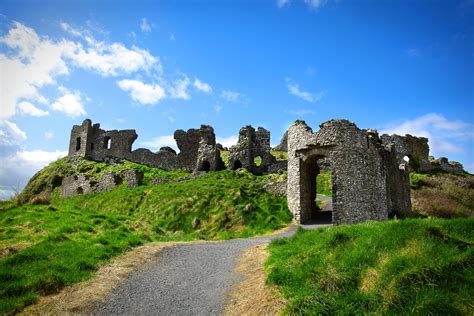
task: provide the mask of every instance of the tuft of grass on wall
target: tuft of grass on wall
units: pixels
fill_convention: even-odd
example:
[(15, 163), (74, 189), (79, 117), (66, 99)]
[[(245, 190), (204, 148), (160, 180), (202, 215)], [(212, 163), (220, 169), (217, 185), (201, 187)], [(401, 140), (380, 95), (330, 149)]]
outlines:
[(397, 221), (371, 222), (355, 225), (343, 225), (323, 228), (312, 231), (299, 230), (294, 237), (274, 240), (269, 247), (270, 256), (266, 264), (268, 274), (267, 283), (276, 285), (288, 301), (285, 312), (290, 315), (375, 314), (387, 314), (391, 315), (408, 314), (428, 315), (432, 314), (453, 315), (472, 315), (474, 311), (472, 300), (474, 296), (474, 219), (411, 219)]

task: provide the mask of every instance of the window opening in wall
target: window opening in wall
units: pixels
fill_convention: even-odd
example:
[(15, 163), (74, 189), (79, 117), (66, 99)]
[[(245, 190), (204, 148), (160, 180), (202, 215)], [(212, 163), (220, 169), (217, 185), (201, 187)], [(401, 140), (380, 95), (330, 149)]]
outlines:
[(111, 147), (111, 138), (109, 137), (105, 137), (104, 140), (104, 149), (110, 149)]
[(231, 169), (236, 170), (242, 168), (242, 164), (240, 160), (235, 160), (234, 164), (233, 162), (233, 168)]
[(262, 163), (262, 157), (260, 156), (256, 156), (254, 159), (254, 163), (256, 166), (260, 166)]
[(207, 172), (210, 171), (211, 166), (209, 161), (203, 161), (200, 166), (199, 171), (203, 171)]
[(77, 138), (76, 139), (76, 151), (80, 150), (81, 146), (81, 138), (79, 137)]

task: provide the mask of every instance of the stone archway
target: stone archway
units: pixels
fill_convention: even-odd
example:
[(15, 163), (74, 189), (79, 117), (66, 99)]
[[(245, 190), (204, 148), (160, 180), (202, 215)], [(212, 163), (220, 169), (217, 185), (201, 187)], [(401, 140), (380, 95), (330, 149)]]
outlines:
[(241, 161), (237, 159), (238, 160), (235, 160), (232, 166), (232, 170), (236, 170), (242, 168), (243, 166)]
[(198, 171), (202, 171), (206, 172), (210, 171), (211, 167), (211, 165), (209, 161), (206, 160), (202, 162), (201, 163), (199, 167)]

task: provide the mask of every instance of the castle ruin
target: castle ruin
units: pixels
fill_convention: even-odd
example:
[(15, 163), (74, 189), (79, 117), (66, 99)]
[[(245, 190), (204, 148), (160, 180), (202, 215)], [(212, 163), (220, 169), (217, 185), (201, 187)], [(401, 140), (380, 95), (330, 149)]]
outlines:
[[(319, 209), (316, 205), (317, 175), (324, 169), (332, 172), (332, 222), (336, 224), (362, 222), (368, 220), (385, 220), (391, 215), (412, 215), (408, 172), (438, 170), (450, 172), (464, 171), (461, 164), (442, 158), (435, 161), (429, 155), (428, 139), (409, 135), (379, 135), (374, 129), (359, 129), (355, 124), (345, 120), (330, 120), (320, 125), (320, 130), (314, 133), (304, 121), (297, 121), (292, 124), (276, 149), (288, 152), (288, 161), (278, 161), (271, 153), (269, 130), (259, 127), (256, 131), (251, 125), (240, 128), (238, 143), (229, 149), (227, 169), (234, 170), (243, 168), (254, 174), (273, 173), (280, 170), (288, 170), (286, 189), (289, 209), (297, 223), (308, 223), (317, 216)], [(149, 166), (166, 170), (181, 169), (196, 172), (205, 172), (226, 169), (221, 154), (222, 145), (216, 143), (214, 129), (208, 125), (201, 125), (200, 129), (178, 130), (173, 135), (180, 153), (167, 146), (156, 152), (141, 148), (132, 151), (132, 146), (137, 137), (135, 130), (116, 130), (106, 131), (100, 128), (100, 124), (92, 124), (91, 120), (87, 119), (80, 125), (74, 125), (71, 132), (69, 158), (79, 157), (97, 161), (124, 159)], [(111, 190), (126, 180), (128, 187), (142, 185), (143, 173), (135, 170), (121, 175), (105, 174), (97, 181), (90, 180), (85, 174), (64, 177), (61, 190), (63, 196)]]

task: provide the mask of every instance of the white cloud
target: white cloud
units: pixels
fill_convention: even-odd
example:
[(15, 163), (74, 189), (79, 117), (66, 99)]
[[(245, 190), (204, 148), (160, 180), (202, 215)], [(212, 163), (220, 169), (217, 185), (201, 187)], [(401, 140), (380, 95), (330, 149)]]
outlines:
[(142, 32), (151, 32), (152, 28), (150, 24), (148, 22), (146, 18), (142, 18), (141, 21), (140, 26), (140, 30), (141, 28)]
[(65, 22), (61, 22), (60, 25), (63, 30), (72, 35), (78, 37), (83, 37), (83, 36), (82, 32), (72, 27), (67, 23)]
[(63, 113), (73, 118), (79, 116), (87, 114), (81, 102), (81, 95), (77, 92), (72, 93), (68, 91), (64, 91), (66, 93), (55, 101), (50, 107), (54, 110)]
[(46, 131), (44, 134), (44, 138), (47, 140), (49, 140), (53, 138), (54, 134), (54, 133), (50, 131)]
[(76, 50), (68, 56), (72, 59), (75, 65), (82, 68), (92, 70), (105, 77), (110, 76), (116, 76), (126, 74), (130, 74), (141, 70), (148, 71), (154, 69), (161, 73), (161, 65), (158, 57), (154, 57), (147, 51), (134, 46), (130, 49), (119, 43), (106, 44), (102, 42), (98, 42), (91, 38), (89, 41), (90, 46), (84, 49), (80, 43)]
[(18, 104), (18, 107), (21, 113), (27, 115), (34, 116), (38, 117), (45, 116), (49, 115), (49, 112), (47, 111), (42, 110), (38, 108), (31, 103), (26, 101), (23, 101)]
[(300, 90), (300, 89), (299, 85), (291, 81), (292, 80), (288, 78), (286, 79), (287, 83), (287, 86), (289, 93), (298, 97), (308, 102), (312, 102), (313, 103), (318, 101), (322, 99), (325, 94), (324, 92), (312, 93), (305, 91)]
[(190, 79), (185, 75), (183, 75), (183, 78), (175, 80), (174, 85), (174, 86), (169, 87), (169, 94), (171, 98), (189, 100), (190, 98), (189, 93), (188, 95), (187, 89), (190, 84)]
[(0, 146), (10, 146), (15, 146), (19, 144), (27, 139), (26, 133), (19, 128), (16, 124), (7, 120), (2, 120), (4, 121), (0, 121)]
[(162, 147), (167, 146), (174, 148), (176, 151), (177, 147), (177, 146), (173, 135), (168, 135), (164, 136), (160, 136), (156, 137), (149, 141), (142, 142), (141, 144), (143, 145), (151, 148), (157, 150)]
[(145, 105), (151, 105), (156, 104), (165, 97), (165, 92), (163, 88), (157, 84), (153, 84), (149, 85), (137, 80), (122, 80), (117, 82), (118, 86), (124, 91), (129, 92), (133, 100)]
[(56, 77), (69, 74), (69, 70), (63, 58), (68, 53), (76, 47), (73, 43), (65, 41), (54, 43), (47, 38), (41, 39), (34, 30), (23, 25), (17, 22), (13, 22), (14, 27), (4, 36), (0, 37), (0, 41), (8, 46), (14, 53), (7, 56), (0, 53), (0, 64), (2, 69), (1, 84), (1, 108), (0, 119), (7, 119), (15, 114), (17, 102), (21, 99), (33, 100), (42, 103), (48, 103), (45, 97), (40, 94), (39, 89), (45, 86), (55, 84)]
[(212, 91), (212, 87), (207, 83), (203, 82), (196, 78), (195, 79), (193, 84), (196, 89), (203, 92), (207, 93), (211, 93)]
[(450, 154), (460, 153), (464, 151), (463, 146), (458, 142), (461, 140), (467, 140), (474, 139), (474, 127), (468, 123), (458, 120), (454, 121), (450, 121), (440, 114), (431, 113), (412, 120), (407, 120), (398, 124), (390, 124), (379, 132), (382, 134), (394, 134), (403, 135), (408, 134), (420, 137), (425, 137), (429, 139), (430, 151), (432, 155), (439, 156)]
[(329, 0), (304, 0), (304, 1), (308, 6), (309, 8), (313, 10), (317, 10), (321, 7), (325, 5), (328, 1)]
[(290, 1), (291, 0), (278, 0), (276, 1), (277, 5), (278, 8), (282, 8), (286, 6), (287, 5), (289, 5)]
[(221, 144), (225, 147), (229, 148), (232, 146), (237, 144), (238, 140), (238, 136), (236, 135), (230, 135), (232, 136), (224, 137), (218, 137), (216, 138), (216, 142)]
[(237, 102), (241, 96), (241, 95), (239, 92), (227, 90), (223, 90), (221, 93), (221, 97), (225, 99), (226, 101), (231, 102)]
[(51, 152), (40, 150), (26, 151), (22, 150), (10, 155), (0, 157), (0, 198), (7, 199), (15, 192), (23, 188), (31, 177), (38, 171), (49, 163), (67, 155), (67, 152), (58, 150)]
[(158, 57), (153, 56), (147, 51), (134, 46), (127, 48), (121, 43), (109, 43), (98, 41), (88, 32), (76, 30), (64, 22), (60, 24), (62, 29), (79, 38), (76, 42), (64, 38), (54, 41), (48, 37), (40, 36), (32, 29), (18, 22), (12, 22), (12, 28), (0, 38), (0, 42), (9, 47), (6, 54), (0, 53), (0, 65), (2, 72), (0, 79), (1, 94), (0, 98), (0, 119), (7, 119), (14, 115), (19, 101), (32, 101), (47, 104), (48, 100), (39, 92), (42, 88), (49, 85), (56, 85), (57, 77), (69, 75), (71, 65), (93, 71), (103, 76), (114, 76), (144, 71), (148, 74), (153, 72), (160, 75), (162, 71), (161, 63)]

